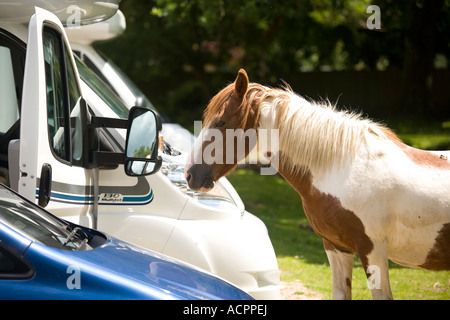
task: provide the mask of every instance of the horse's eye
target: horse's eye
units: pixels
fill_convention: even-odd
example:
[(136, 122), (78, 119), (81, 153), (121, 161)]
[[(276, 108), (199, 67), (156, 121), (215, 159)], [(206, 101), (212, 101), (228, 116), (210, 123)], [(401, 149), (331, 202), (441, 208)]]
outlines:
[(223, 121), (219, 121), (215, 123), (214, 128), (220, 128), (224, 126), (225, 124), (225, 122)]

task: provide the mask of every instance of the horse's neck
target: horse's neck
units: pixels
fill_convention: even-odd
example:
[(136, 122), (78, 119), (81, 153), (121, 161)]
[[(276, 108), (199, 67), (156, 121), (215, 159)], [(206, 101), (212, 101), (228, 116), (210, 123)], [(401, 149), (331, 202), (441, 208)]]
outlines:
[(292, 168), (289, 159), (285, 157), (284, 153), (280, 153), (278, 159), (279, 160), (277, 170), (279, 174), (283, 177), (300, 196), (305, 197), (309, 197), (313, 192), (312, 183), (313, 177), (310, 171), (306, 168)]

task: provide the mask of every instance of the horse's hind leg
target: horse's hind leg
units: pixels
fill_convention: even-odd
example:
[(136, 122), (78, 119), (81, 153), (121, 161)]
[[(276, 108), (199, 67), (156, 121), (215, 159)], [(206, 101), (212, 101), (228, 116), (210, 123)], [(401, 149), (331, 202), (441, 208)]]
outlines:
[(326, 240), (323, 240), (325, 249), (330, 265), (332, 273), (332, 298), (336, 300), (350, 300), (351, 298), (352, 267), (353, 267), (354, 254), (349, 252), (344, 252), (337, 249), (330, 243)]

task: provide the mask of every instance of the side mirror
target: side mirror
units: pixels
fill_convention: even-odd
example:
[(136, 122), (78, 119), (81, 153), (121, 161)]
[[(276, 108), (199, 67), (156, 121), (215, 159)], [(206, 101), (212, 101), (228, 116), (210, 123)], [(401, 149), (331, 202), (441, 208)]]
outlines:
[(152, 110), (142, 107), (133, 107), (130, 111), (128, 121), (128, 127), (125, 152), (125, 161), (124, 166), (126, 174), (132, 176), (139, 176), (152, 174), (158, 171), (161, 166), (162, 160), (158, 155), (159, 138), (158, 133), (162, 128), (159, 116)]

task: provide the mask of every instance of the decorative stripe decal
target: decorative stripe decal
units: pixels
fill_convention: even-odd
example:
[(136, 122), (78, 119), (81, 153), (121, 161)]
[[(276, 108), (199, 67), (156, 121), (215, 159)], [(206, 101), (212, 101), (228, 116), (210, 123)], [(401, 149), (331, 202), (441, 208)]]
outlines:
[[(57, 192), (52, 191), (50, 201), (72, 204), (81, 205), (93, 205), (93, 195), (83, 196), (71, 194), (65, 194)], [(99, 205), (145, 205), (153, 201), (154, 197), (153, 190), (151, 189), (149, 194), (144, 196), (126, 196), (121, 199), (121, 201), (113, 201), (109, 202), (105, 201), (99, 201)], [(36, 199), (38, 198), (40, 190), (36, 189)], [(100, 199), (102, 195), (99, 195), (99, 199)]]
[[(137, 185), (131, 186), (99, 186), (99, 205), (145, 205), (153, 201), (154, 197), (153, 191), (145, 177), (138, 177)], [(53, 181), (50, 201), (80, 205), (89, 205), (93, 204), (92, 186), (80, 185), (72, 185), (55, 181)], [(39, 189), (36, 187), (36, 199), (39, 195)], [(39, 186), (39, 181), (37, 181), (37, 186)]]

